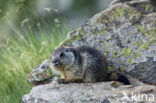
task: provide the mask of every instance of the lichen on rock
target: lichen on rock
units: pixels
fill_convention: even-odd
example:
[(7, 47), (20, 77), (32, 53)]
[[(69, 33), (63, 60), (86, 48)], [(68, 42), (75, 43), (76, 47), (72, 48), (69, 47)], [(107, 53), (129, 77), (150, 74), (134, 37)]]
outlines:
[[(58, 46), (68, 46), (79, 47), (84, 45), (96, 48), (102, 51), (106, 58), (109, 64), (108, 68), (110, 72), (115, 69), (123, 71), (123, 73), (128, 74), (132, 77), (141, 79), (145, 81), (156, 83), (156, 8), (147, 0), (133, 0), (123, 4), (120, 3), (113, 5), (106, 10), (97, 14), (89, 20), (89, 22), (69, 33), (66, 39)], [(87, 84), (89, 83), (75, 84), (68, 84), (64, 85), (64, 84), (59, 85), (49, 84), (38, 86), (33, 88), (30, 94), (25, 95), (23, 98), (23, 103), (32, 103), (36, 102), (45, 103), (72, 102), (78, 101), (78, 103), (96, 103), (94, 102), (101, 103), (122, 103), (121, 97), (121, 92), (124, 88), (116, 88), (112, 90), (110, 83), (105, 83), (95, 83)], [(29, 80), (31, 82), (35, 82), (46, 81), (50, 79), (54, 76), (50, 70), (50, 60), (45, 60), (42, 64), (38, 66), (30, 73)], [(138, 88), (140, 90), (148, 89), (149, 85), (141, 84)], [(126, 90), (132, 91), (136, 91), (135, 86)], [(134, 103), (128, 101), (127, 103)], [(111, 94), (117, 94), (116, 96)], [(146, 87), (140, 88), (142, 86)], [(155, 88), (154, 90), (156, 96)]]
[[(62, 46), (70, 46), (79, 47), (85, 45), (97, 48), (97, 49), (101, 50), (106, 57), (109, 63), (109, 67), (121, 70), (127, 74), (127, 73), (133, 77), (140, 78), (143, 80), (147, 80), (149, 81), (156, 82), (156, 72), (153, 73), (156, 67), (156, 8), (155, 8), (146, 0), (138, 0), (130, 2), (129, 2), (125, 4), (118, 3), (118, 4), (112, 6), (106, 10), (97, 14), (89, 20), (89, 22), (69, 33), (66, 39), (59, 45)], [(143, 66), (141, 65), (147, 63), (147, 64), (151, 63), (152, 61), (152, 65)], [(40, 78), (37, 79), (43, 81), (44, 79), (45, 78), (38, 79)]]
[(54, 77), (54, 75), (51, 70), (50, 65), (50, 60), (45, 60), (43, 63), (34, 68), (31, 72), (28, 77), (28, 81), (36, 85), (42, 82), (42, 83), (45, 82), (49, 81), (50, 80)]
[[(156, 82), (156, 74), (152, 72), (156, 67), (156, 62), (154, 58), (156, 58), (156, 10), (147, 0), (143, 0), (139, 1), (137, 0), (124, 4), (116, 4), (104, 11), (95, 15), (94, 17), (90, 19), (90, 21), (81, 27), (68, 34), (68, 38), (62, 43), (62, 45), (78, 47), (85, 45), (91, 46), (101, 50), (107, 58), (107, 59), (109, 63), (112, 68), (120, 69), (121, 68), (127, 73), (131, 75), (131, 76), (136, 75), (135, 77), (140, 78), (144, 80), (147, 80)], [(155, 62), (150, 66), (146, 66), (146, 71), (144, 66), (144, 68), (138, 68), (138, 65), (141, 65), (142, 63), (146, 63), (148, 64), (150, 62)], [(149, 62), (148, 58), (152, 58)], [(152, 78), (154, 79), (149, 79), (148, 77)], [(146, 74), (146, 76), (142, 76), (145, 74)], [(141, 75), (137, 75), (137, 74), (141, 74)]]

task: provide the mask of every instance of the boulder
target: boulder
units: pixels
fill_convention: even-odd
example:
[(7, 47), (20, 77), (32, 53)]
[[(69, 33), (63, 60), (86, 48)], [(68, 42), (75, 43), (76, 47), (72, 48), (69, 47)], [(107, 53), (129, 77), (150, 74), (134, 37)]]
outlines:
[[(32, 89), (30, 93), (23, 96), (22, 101), (22, 103), (155, 103), (156, 99), (156, 87), (154, 86), (140, 84), (136, 86), (126, 86), (121, 84), (117, 82), (116, 83), (108, 82), (100, 82), (98, 83), (78, 83), (62, 84), (52, 83), (43, 85), (39, 85), (33, 88)], [(111, 84), (115, 84), (116, 85), (115, 87)]]
[[(118, 3), (109, 7), (108, 9), (97, 14), (93, 17), (85, 24), (73, 31), (69, 33), (65, 41), (62, 42), (60, 46), (68, 46), (79, 47), (85, 45), (96, 48), (102, 51), (103, 53), (106, 57), (108, 61), (109, 65), (109, 69), (110, 71), (115, 69), (123, 71), (125, 74), (129, 74), (131, 76), (135, 78), (138, 78), (142, 80), (156, 83), (156, 8), (148, 1), (150, 0), (133, 0), (124, 4)], [(41, 76), (37, 79), (35, 78), (40, 76), (33, 75), (31, 78), (33, 80), (43, 81), (45, 77)], [(44, 65), (44, 63), (40, 65)], [(46, 79), (47, 81), (47, 76)]]
[[(124, 3), (118, 3), (111, 6), (108, 9), (97, 14), (93, 17), (85, 24), (73, 31), (69, 33), (66, 39), (58, 46), (66, 46), (79, 47), (85, 45), (96, 48), (102, 51), (106, 57), (108, 61), (109, 65), (109, 70), (119, 70), (126, 74), (130, 75), (131, 77), (154, 83), (156, 83), (156, 9), (149, 1), (151, 0), (134, 0)], [(24, 95), (22, 101), (25, 103), (76, 103), (74, 102), (81, 103), (139, 103), (137, 102), (129, 101), (125, 102), (123, 98), (125, 94), (121, 91), (125, 91), (130, 96), (132, 92), (138, 93), (138, 95), (146, 93), (146, 94), (151, 93), (155, 96), (155, 87), (143, 84), (139, 84), (138, 86), (133, 86), (125, 89), (125, 87), (121, 86), (114, 88), (112, 87), (110, 82), (99, 83), (83, 83), (77, 84), (73, 83), (69, 84), (57, 84), (52, 83), (43, 85), (36, 86), (31, 90), (30, 94)], [(53, 78), (53, 73), (49, 70), (50, 66), (50, 60), (46, 60), (41, 64), (30, 74), (29, 79), (31, 82), (35, 82), (46, 81)], [(41, 75), (42, 76), (36, 76), (35, 73)], [(149, 101), (145, 101), (145, 103), (149, 103)], [(47, 72), (51, 75), (46, 75)], [(41, 71), (43, 73), (38, 73)], [(48, 72), (46, 71), (48, 68)]]
[(107, 58), (107, 59), (109, 63), (109, 68), (112, 69), (118, 69), (132, 76), (132, 77), (139, 78), (146, 81), (155, 82), (156, 84), (156, 8), (153, 7), (148, 1), (142, 0), (136, 0), (123, 4), (119, 3), (110, 7), (106, 10), (100, 13), (95, 15), (94, 17), (89, 20), (89, 22), (77, 29), (69, 33), (67, 38), (62, 44), (62, 45), (78, 47), (85, 45), (91, 46), (96, 48), (102, 51)]

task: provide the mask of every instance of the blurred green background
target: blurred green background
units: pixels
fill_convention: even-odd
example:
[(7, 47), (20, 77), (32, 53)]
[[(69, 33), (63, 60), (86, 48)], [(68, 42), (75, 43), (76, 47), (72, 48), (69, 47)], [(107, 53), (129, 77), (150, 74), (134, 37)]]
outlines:
[(0, 103), (20, 103), (23, 95), (30, 92), (30, 91), (33, 86), (27, 82), (27, 76), (31, 70), (33, 68), (49, 57), (53, 50), (57, 45), (64, 40), (68, 32), (85, 23), (90, 18), (97, 13), (107, 8), (111, 0), (0, 0)]

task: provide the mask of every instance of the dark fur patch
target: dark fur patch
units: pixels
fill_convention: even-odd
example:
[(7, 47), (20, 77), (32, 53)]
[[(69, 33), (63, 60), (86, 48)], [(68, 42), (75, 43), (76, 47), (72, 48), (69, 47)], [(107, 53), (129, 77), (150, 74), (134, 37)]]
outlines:
[(125, 84), (126, 85), (130, 85), (131, 84), (126, 76), (123, 75), (115, 71), (111, 72), (107, 75), (107, 80), (110, 81), (119, 81)]
[[(101, 51), (97, 50), (97, 49), (85, 46), (81, 46), (83, 47), (75, 48), (71, 48), (73, 47), (68, 48), (64, 47), (61, 47), (55, 50), (53, 53), (54, 57), (56, 55), (58, 55), (65, 51), (68, 52), (72, 52), (74, 54), (75, 60), (72, 66), (69, 70), (71, 70), (71, 73), (73, 73), (74, 69), (73, 67), (74, 65), (76, 70), (77, 68), (78, 72), (74, 72), (73, 76), (74, 76), (81, 75), (77, 73), (85, 73), (82, 76), (82, 77), (75, 79), (77, 80), (73, 79), (76, 77), (70, 77), (70, 82), (82, 81), (87, 82), (100, 82), (108, 80), (111, 81), (118, 81), (122, 82), (127, 85), (130, 84), (128, 78), (121, 74), (117, 72), (112, 72), (108, 74), (108, 67), (107, 69), (108, 64), (106, 59)], [(65, 73), (67, 72), (63, 71), (61, 72)], [(65, 80), (66, 82), (68, 81), (66, 80)], [(66, 75), (68, 75), (67, 73)], [(65, 77), (64, 79), (66, 79)]]

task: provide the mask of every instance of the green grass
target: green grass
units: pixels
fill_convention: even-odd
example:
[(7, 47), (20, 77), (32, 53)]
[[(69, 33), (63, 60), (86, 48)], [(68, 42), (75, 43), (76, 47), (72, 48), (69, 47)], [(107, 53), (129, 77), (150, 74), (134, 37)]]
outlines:
[(33, 29), (29, 29), (14, 27), (10, 25), (12, 31), (8, 34), (0, 34), (0, 103), (20, 103), (23, 95), (30, 92), (32, 85), (27, 81), (27, 77), (32, 68), (33, 68), (39, 64), (44, 60), (50, 57), (50, 55), (55, 47), (59, 45), (59, 43), (63, 41), (65, 38), (69, 30), (69, 28), (62, 24), (61, 28), (58, 28), (53, 25), (44, 23), (44, 26), (40, 27), (36, 26), (37, 27)]

